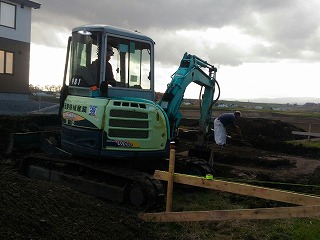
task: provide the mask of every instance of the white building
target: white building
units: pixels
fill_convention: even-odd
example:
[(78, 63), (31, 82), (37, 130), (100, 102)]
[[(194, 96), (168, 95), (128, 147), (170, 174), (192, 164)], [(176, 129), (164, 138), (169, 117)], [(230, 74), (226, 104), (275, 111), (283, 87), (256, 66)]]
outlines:
[(0, 0), (0, 99), (19, 99), (28, 97), (29, 89), (29, 75), (30, 53), (31, 29), (31, 15), (32, 9), (40, 9), (40, 4), (32, 1), (22, 0)]

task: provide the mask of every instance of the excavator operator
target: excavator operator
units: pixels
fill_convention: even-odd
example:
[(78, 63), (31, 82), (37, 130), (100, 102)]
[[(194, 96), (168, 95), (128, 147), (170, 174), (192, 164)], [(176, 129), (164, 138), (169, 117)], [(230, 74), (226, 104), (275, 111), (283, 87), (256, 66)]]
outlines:
[(109, 61), (114, 54), (112, 47), (109, 43), (107, 46), (106, 69), (105, 76), (105, 81), (101, 83), (100, 88), (101, 92), (103, 92), (103, 93), (107, 91), (107, 85), (109, 84), (114, 87), (116, 86), (116, 81), (114, 78), (114, 76), (112, 66)]

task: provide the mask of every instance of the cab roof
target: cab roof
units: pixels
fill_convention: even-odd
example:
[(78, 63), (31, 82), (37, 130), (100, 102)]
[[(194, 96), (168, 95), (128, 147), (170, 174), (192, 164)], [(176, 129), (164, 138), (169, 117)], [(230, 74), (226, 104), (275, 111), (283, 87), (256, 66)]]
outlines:
[(94, 24), (92, 25), (84, 25), (73, 28), (72, 32), (76, 32), (81, 30), (94, 31), (100, 31), (100, 32), (112, 34), (120, 36), (143, 40), (152, 42), (153, 43), (155, 42), (149, 37), (140, 33), (140, 32), (121, 28), (113, 26), (100, 24)]

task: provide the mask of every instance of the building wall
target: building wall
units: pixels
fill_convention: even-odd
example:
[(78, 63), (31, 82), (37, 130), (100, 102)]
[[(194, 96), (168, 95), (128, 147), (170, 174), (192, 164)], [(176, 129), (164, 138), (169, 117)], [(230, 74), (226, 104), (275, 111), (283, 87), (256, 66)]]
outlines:
[(18, 41), (30, 43), (31, 39), (31, 10), (33, 10), (29, 7), (25, 6), (22, 8), (20, 4), (17, 4), (13, 2), (8, 1), (4, 1), (4, 2), (16, 5), (16, 29), (11, 28), (2, 26), (0, 26), (0, 37), (6, 38)]
[(21, 94), (29, 94), (29, 76), (30, 54), (31, 26), (31, 15), (32, 7), (24, 6), (13, 1), (4, 0), (0, 0), (0, 1), (11, 4), (16, 6), (16, 21), (15, 28), (0, 26), (0, 51), (3, 51), (13, 53), (13, 74), (0, 73), (0, 93), (12, 95), (12, 93)]
[(13, 74), (0, 74), (0, 92), (9, 93), (29, 93), (29, 74), (30, 52), (30, 43), (23, 42), (1, 38), (0, 36), (0, 50), (8, 51), (14, 53), (14, 57)]

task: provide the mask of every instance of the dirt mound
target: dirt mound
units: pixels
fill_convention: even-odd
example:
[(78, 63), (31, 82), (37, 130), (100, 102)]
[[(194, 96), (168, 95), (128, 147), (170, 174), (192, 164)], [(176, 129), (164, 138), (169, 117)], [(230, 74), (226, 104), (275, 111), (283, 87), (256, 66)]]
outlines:
[[(89, 196), (76, 192), (68, 188), (41, 181), (29, 179), (18, 174), (15, 168), (15, 156), (7, 156), (5, 152), (8, 144), (10, 133), (55, 129), (59, 129), (59, 118), (55, 115), (37, 115), (33, 116), (0, 116), (0, 127), (1, 131), (0, 140), (0, 186), (1, 190), (0, 197), (0, 236), (4, 239), (149, 239), (179, 239), (156, 229), (156, 225), (145, 223), (136, 218), (137, 212), (127, 207)], [(262, 119), (241, 119), (240, 126), (242, 130), (245, 142), (234, 136), (229, 140), (229, 146), (225, 148), (216, 146), (213, 142), (212, 136), (208, 135), (209, 147), (214, 149), (214, 167), (218, 177), (233, 177), (245, 179), (253, 179), (278, 181), (284, 181), (289, 179), (293, 182), (299, 182), (319, 184), (320, 165), (318, 160), (287, 155), (294, 150), (285, 147), (284, 141), (294, 139), (290, 131), (301, 130), (291, 125), (278, 121)], [(194, 120), (182, 119), (182, 125), (187, 126), (189, 130), (180, 132), (180, 142), (176, 149), (180, 154), (194, 146), (196, 137), (196, 127), (198, 122)], [(299, 154), (303, 156), (311, 155), (301, 147)], [(211, 157), (208, 151), (206, 158)], [(185, 239), (182, 235), (180, 239)]]
[(262, 138), (271, 139), (275, 141), (285, 141), (292, 140), (296, 137), (292, 133), (292, 131), (301, 131), (303, 130), (290, 124), (277, 120), (257, 118), (240, 118), (238, 123), (244, 137), (249, 140)]
[[(295, 126), (294, 125), (277, 120), (258, 118), (239, 118), (238, 124), (241, 130), (243, 137), (248, 141), (253, 141), (260, 138), (269, 139), (275, 141), (286, 141), (295, 139), (295, 135), (292, 135), (292, 131), (303, 131), (302, 129)], [(181, 125), (193, 128), (197, 128), (198, 124), (198, 120), (194, 119), (181, 119)], [(234, 136), (232, 129), (228, 128), (228, 134)]]
[(18, 174), (18, 169), (16, 169), (16, 162), (17, 158), (21, 158), (24, 153), (9, 155), (5, 154), (9, 140), (10, 133), (58, 129), (60, 122), (58, 115), (33, 115), (31, 116), (0, 116), (0, 127), (1, 131), (0, 140), (0, 157), (0, 187), (1, 191), (0, 196), (0, 233), (1, 239), (118, 239), (161, 239), (146, 224), (137, 218), (137, 211), (111, 202), (90, 196), (74, 191), (67, 187), (59, 186), (46, 182), (27, 178)]
[[(291, 131), (301, 131), (303, 130), (291, 124), (277, 120), (257, 118), (241, 118), (239, 122), (239, 126), (242, 131), (242, 138), (234, 134), (231, 129), (227, 129), (229, 137), (227, 140), (228, 147), (223, 147), (217, 146), (214, 142), (213, 132), (207, 136), (209, 145), (207, 149), (201, 149), (200, 154), (197, 150), (191, 152), (191, 156), (195, 156), (203, 158), (209, 161), (211, 154), (211, 149), (213, 149), (213, 159), (216, 176), (222, 177), (248, 179), (262, 180), (266, 181), (299, 183), (304, 184), (309, 182), (309, 177), (313, 176), (311, 182), (320, 182), (313, 173), (320, 165), (320, 152), (318, 148), (307, 148), (302, 145), (293, 145), (286, 142), (298, 138)], [(191, 119), (183, 119), (181, 124), (185, 127), (179, 132), (179, 136), (181, 144), (177, 147), (178, 151), (184, 152), (193, 147), (197, 137), (197, 127), (198, 121)]]
[(20, 175), (13, 171), (9, 162), (2, 162), (0, 165), (0, 186), (1, 190), (0, 197), (0, 231), (1, 239), (116, 239), (151, 239), (155, 235), (136, 217), (138, 213), (115, 207), (115, 205), (103, 200), (76, 192), (67, 187), (59, 186), (38, 180), (28, 179)]
[[(291, 124), (277, 120), (258, 118), (240, 118), (238, 124), (242, 133), (242, 138), (234, 133), (231, 128), (227, 128), (228, 134), (231, 137), (227, 139), (227, 143), (234, 145), (245, 146), (249, 146), (257, 149), (289, 154), (294, 154), (306, 157), (315, 158), (320, 158), (320, 151), (316, 148), (306, 148), (301, 145), (296, 145), (288, 144), (286, 141), (302, 139), (304, 138), (301, 136), (292, 135), (292, 131), (302, 131), (304, 130)], [(195, 142), (197, 135), (197, 130), (198, 120), (192, 119), (182, 119), (181, 124), (182, 126), (186, 126), (193, 129), (193, 131), (188, 129), (187, 131), (183, 130), (179, 131), (179, 138), (186, 140), (191, 139)], [(213, 142), (213, 131), (208, 137), (209, 141)]]

